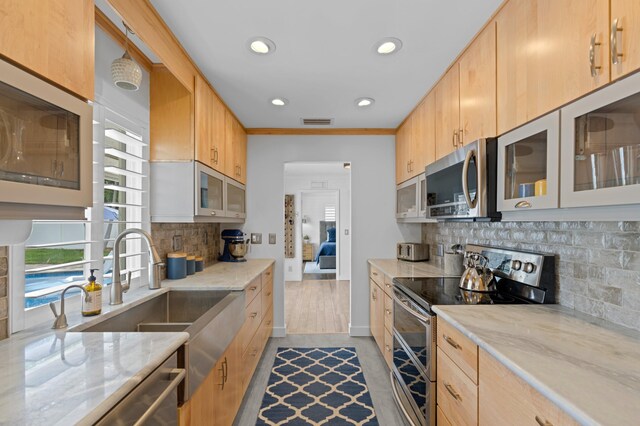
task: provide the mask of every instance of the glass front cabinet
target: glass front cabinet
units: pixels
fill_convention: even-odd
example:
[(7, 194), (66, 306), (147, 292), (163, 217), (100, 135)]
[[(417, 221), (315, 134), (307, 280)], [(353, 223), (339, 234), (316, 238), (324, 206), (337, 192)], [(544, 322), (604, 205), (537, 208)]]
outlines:
[(571, 207), (634, 204), (640, 204), (640, 74), (635, 74), (608, 87), (583, 98), (561, 110), (561, 134), (562, 142), (561, 153), (563, 160), (561, 178), (561, 207)]
[(196, 216), (225, 217), (225, 212), (224, 205), (226, 185), (224, 175), (196, 161), (196, 171), (195, 175), (196, 183), (196, 190), (195, 194), (196, 206)]
[(499, 211), (514, 211), (557, 208), (559, 195), (559, 153), (560, 113), (556, 111), (508, 133), (498, 138), (498, 151), (497, 206)]
[(419, 214), (420, 196), (419, 197), (420, 187), (420, 175), (419, 175), (397, 186), (396, 199), (396, 219), (403, 219), (418, 218)]

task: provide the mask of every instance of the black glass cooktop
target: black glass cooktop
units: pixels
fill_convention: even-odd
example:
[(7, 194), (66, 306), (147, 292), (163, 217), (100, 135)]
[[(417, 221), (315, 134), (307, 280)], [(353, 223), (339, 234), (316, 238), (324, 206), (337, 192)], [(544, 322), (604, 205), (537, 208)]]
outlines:
[(474, 304), (517, 304), (530, 303), (525, 300), (514, 297), (507, 293), (499, 291), (495, 293), (482, 293), (459, 289), (460, 278), (456, 277), (438, 277), (436, 278), (395, 278), (393, 281), (395, 286), (399, 288), (410, 297), (427, 309), (432, 305), (451, 305)]

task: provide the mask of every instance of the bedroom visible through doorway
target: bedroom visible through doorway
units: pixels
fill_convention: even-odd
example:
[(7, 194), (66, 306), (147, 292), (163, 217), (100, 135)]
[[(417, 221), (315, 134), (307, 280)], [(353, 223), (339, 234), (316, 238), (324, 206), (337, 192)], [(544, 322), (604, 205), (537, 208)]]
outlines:
[(350, 167), (345, 167), (346, 163), (285, 163), (285, 319), (287, 334), (348, 333), (349, 315), (350, 271), (350, 230), (351, 220)]

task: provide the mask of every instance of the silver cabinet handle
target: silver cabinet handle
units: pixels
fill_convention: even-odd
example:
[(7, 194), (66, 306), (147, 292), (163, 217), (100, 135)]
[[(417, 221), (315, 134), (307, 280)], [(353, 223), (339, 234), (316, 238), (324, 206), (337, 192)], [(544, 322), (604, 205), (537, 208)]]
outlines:
[(214, 211), (210, 213), (213, 217), (214, 216), (216, 215), (216, 212)]
[(458, 144), (460, 147), (464, 145), (463, 143), (463, 139), (464, 131), (461, 127), (458, 132)]
[(385, 311), (387, 315), (391, 315), (391, 310), (387, 309)]
[(619, 64), (621, 62), (620, 58), (624, 55), (622, 53), (618, 53), (618, 31), (623, 31), (623, 28), (618, 27), (619, 20), (617, 18), (613, 20), (611, 29), (610, 38), (611, 63), (615, 65)]
[(454, 130), (452, 134), (452, 143), (454, 147), (457, 147), (457, 131)]
[(443, 339), (450, 345), (456, 349), (462, 349), (462, 347), (450, 337), (446, 335), (443, 335)]
[(445, 382), (443, 382), (445, 387), (452, 397), (457, 400), (460, 401), (462, 400), (461, 396), (455, 391), (451, 385)]
[(536, 422), (541, 426), (553, 426), (553, 424), (545, 419), (543, 419), (536, 415), (535, 418)]
[(591, 37), (589, 51), (589, 59), (591, 76), (595, 78), (598, 76), (598, 71), (602, 67), (596, 65), (596, 55), (595, 51), (596, 47), (602, 44), (596, 41), (596, 34), (594, 33)]
[(141, 426), (145, 424), (153, 415), (156, 412), (163, 402), (172, 392), (183, 380), (185, 376), (185, 369), (172, 369), (170, 374), (175, 376), (167, 387), (158, 397), (151, 405), (147, 410), (134, 424), (134, 426)]
[(257, 288), (257, 286), (253, 286), (248, 289), (251, 291), (255, 291)]
[(257, 316), (258, 315), (257, 312), (254, 312), (250, 314), (250, 318), (255, 319)]
[(522, 201), (517, 202), (514, 207), (519, 209), (524, 208), (531, 208), (532, 206), (533, 205), (529, 202), (524, 200)]

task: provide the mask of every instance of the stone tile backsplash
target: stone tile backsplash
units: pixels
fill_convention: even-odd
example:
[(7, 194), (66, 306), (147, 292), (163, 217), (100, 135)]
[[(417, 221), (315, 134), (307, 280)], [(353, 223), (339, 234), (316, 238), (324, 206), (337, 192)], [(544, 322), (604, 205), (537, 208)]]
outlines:
[[(221, 251), (220, 246), (220, 224), (215, 223), (152, 223), (151, 233), (158, 250), (158, 253), (165, 262), (167, 253), (179, 251), (204, 257), (206, 266), (216, 263), (219, 255)], [(182, 236), (182, 248), (173, 246), (173, 236)]]
[(0, 247), (0, 340), (7, 338), (9, 334), (8, 325), (8, 273), (8, 247)]
[(505, 247), (554, 254), (556, 258), (556, 279), (558, 303), (574, 309), (640, 331), (640, 222), (577, 222), (447, 222), (422, 224), (422, 241), (430, 245), (432, 259), (436, 257), (437, 244), (442, 243), (447, 248), (454, 244), (471, 243)]

